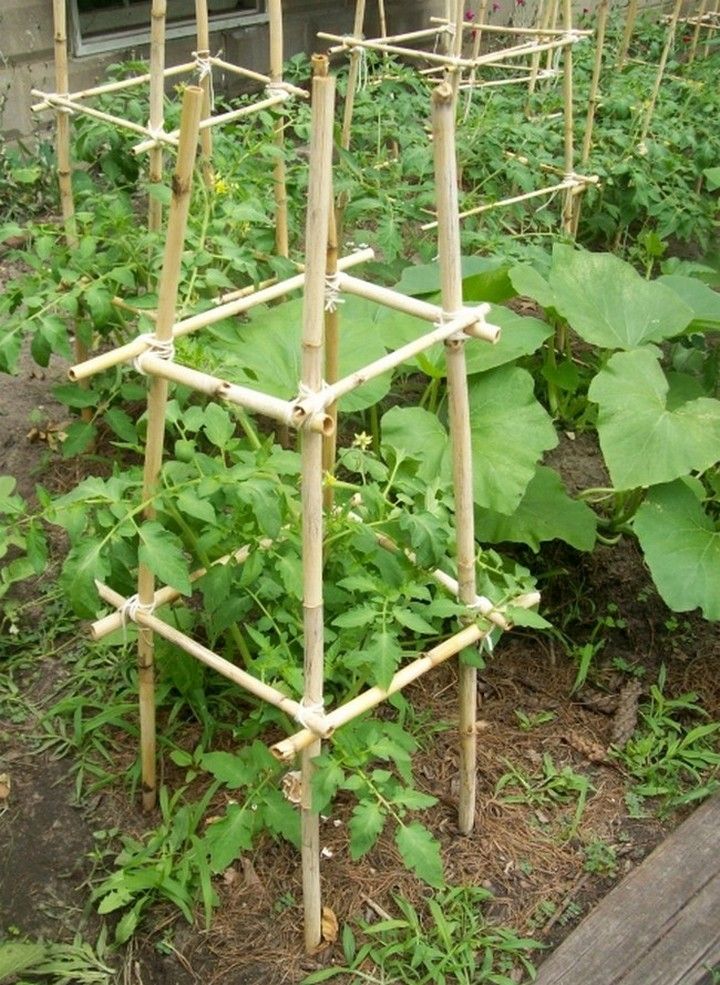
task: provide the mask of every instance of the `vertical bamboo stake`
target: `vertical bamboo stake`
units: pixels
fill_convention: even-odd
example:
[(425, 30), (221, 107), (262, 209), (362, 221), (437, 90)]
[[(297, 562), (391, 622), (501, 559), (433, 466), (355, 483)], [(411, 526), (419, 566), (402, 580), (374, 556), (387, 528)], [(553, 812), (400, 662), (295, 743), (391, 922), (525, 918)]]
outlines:
[[(568, 41), (563, 50), (563, 91), (564, 113), (564, 171), (565, 177), (572, 175), (574, 168), (573, 99), (573, 56), (572, 45), (569, 41), (569, 34), (572, 29), (572, 0), (563, 0), (563, 16), (564, 28), (568, 35)], [(565, 192), (562, 214), (562, 227), (564, 232), (570, 236), (573, 232), (573, 220), (574, 200), (572, 188), (567, 188)]]
[(668, 28), (666, 40), (662, 53), (652, 93), (646, 109), (639, 138), (639, 144), (644, 141), (648, 133), (668, 60), (675, 38), (677, 24), (681, 9), (683, 0), (675, 0), (672, 16)]
[[(150, 70), (149, 95), (150, 104), (149, 117), (149, 129), (154, 132), (162, 131), (164, 124), (164, 85), (166, 0), (153, 0), (151, 18)], [(148, 178), (150, 191), (163, 181), (163, 147), (160, 142), (149, 150)], [(148, 227), (151, 232), (160, 231), (162, 224), (162, 202), (150, 193), (148, 201)]]
[[(273, 170), (273, 183), (275, 206), (275, 237), (276, 251), (279, 256), (287, 257), (289, 253), (288, 212), (286, 181), (286, 169), (284, 153), (284, 118), (279, 115), (274, 124), (274, 142), (277, 152)], [(268, 0), (270, 59), (270, 72), (271, 86), (282, 82), (284, 49), (283, 30), (282, 0)]]
[(702, 25), (702, 20), (706, 10), (708, 0), (701, 0), (701, 4), (697, 14), (697, 22), (694, 30), (688, 57), (688, 64), (692, 64), (695, 60), (699, 37)]
[(387, 22), (384, 0), (378, 0), (378, 12), (380, 33), (382, 38), (388, 37)]
[[(537, 26), (542, 29), (548, 28), (552, 10), (552, 0), (540, 0), (537, 15)], [(528, 96), (532, 96), (533, 92), (535, 91), (541, 56), (541, 52), (534, 52), (531, 58), (528, 89)]]
[[(716, 27), (711, 27), (707, 30), (706, 41), (704, 46), (703, 55), (704, 59), (708, 57), (710, 53), (710, 41), (716, 30)], [(716, 2), (714, 9), (714, 14), (717, 16), (720, 11), (720, 3)]]
[(629, 0), (620, 48), (618, 53), (617, 64), (618, 69), (622, 69), (627, 59), (628, 54), (637, 15), (638, 0)]
[[(587, 110), (586, 122), (580, 161), (581, 170), (588, 162), (591, 149), (595, 115), (598, 101), (599, 80), (602, 68), (603, 53), (609, 9), (609, 0), (601, 0), (597, 10), (596, 41), (596, 49)], [(577, 235), (583, 196), (577, 195), (574, 202), (573, 229), (573, 235)]]
[[(198, 130), (203, 98), (202, 88), (190, 85), (184, 92), (177, 162), (172, 184), (173, 190), (169, 213), (166, 246), (160, 280), (155, 336), (161, 342), (172, 341), (181, 264), (191, 193), (192, 177), (198, 139)], [(154, 664), (154, 642), (152, 630), (139, 627), (138, 639), (139, 693), (143, 808), (148, 811), (154, 807), (156, 798)], [(160, 377), (154, 377), (150, 380), (148, 395), (147, 430), (144, 466), (143, 501), (149, 502), (155, 492), (162, 462), (168, 382)], [(142, 563), (138, 573), (138, 600), (141, 607), (153, 604), (155, 585), (153, 573)], [(153, 520), (156, 510), (150, 504), (144, 511), (144, 520)]]
[[(453, 57), (457, 58), (461, 58), (464, 36), (464, 14), (465, 4), (464, 0), (455, 0), (455, 6), (453, 18), (454, 32), (452, 39), (452, 45), (451, 52)], [(462, 75), (462, 69), (454, 65), (446, 71), (446, 78), (452, 86), (453, 92), (457, 95)]]
[[(560, 6), (560, 0), (550, 0), (550, 14), (548, 22), (548, 25), (551, 30), (555, 30), (557, 28)], [(549, 71), (552, 68), (553, 60), (555, 56), (555, 52), (551, 50), (548, 50), (546, 60), (546, 67)]]
[[(339, 311), (336, 303), (332, 306), (326, 306), (325, 315), (325, 381), (330, 384), (339, 380)], [(324, 436), (323, 445), (323, 474), (333, 474), (335, 467), (336, 445), (336, 429), (338, 405), (336, 400), (325, 409), (333, 422), (332, 433)], [(326, 274), (329, 280), (337, 274), (338, 248), (334, 208), (331, 200), (328, 228), (328, 235), (326, 261)], [(328, 511), (333, 505), (333, 486), (328, 483), (324, 489), (323, 506)]]
[[(342, 148), (346, 150), (349, 148), (355, 95), (356, 94), (361, 60), (365, 53), (359, 48), (352, 48), (350, 54), (350, 58), (342, 128), (341, 143)], [(353, 37), (360, 38), (363, 34), (366, 0), (356, 0), (355, 15), (353, 29)]]
[[(479, 0), (475, 11), (474, 20), (478, 26), (474, 29), (472, 52), (471, 56), (473, 60), (479, 56), (482, 39), (482, 26), (485, 22), (488, 0)], [(469, 84), (465, 115), (466, 120), (471, 104), (473, 87), (476, 79), (477, 69), (473, 66), (469, 78)]]
[[(208, 61), (210, 54), (209, 27), (208, 7), (207, 0), (195, 0), (197, 43), (196, 55), (201, 65), (200, 77), (198, 83), (203, 92), (202, 109), (202, 117), (207, 120), (212, 114), (212, 70)], [(211, 127), (206, 127), (200, 133), (201, 157), (201, 165), (203, 177), (205, 184), (209, 188), (213, 186), (213, 167), (212, 163), (213, 141)]]
[[(464, 340), (450, 340), (445, 344), (446, 354), (450, 425), (453, 459), (453, 476), (459, 601), (468, 604), (474, 603), (476, 597), (474, 520), (472, 485), (472, 452)], [(443, 311), (451, 315), (462, 307), (462, 291), (456, 162), (454, 97), (451, 85), (443, 83), (434, 90), (432, 98), (432, 114), (438, 225), (438, 253), (441, 276)], [(459, 798), (459, 828), (464, 835), (471, 831), (474, 823), (476, 787), (476, 703), (477, 684), (475, 668), (459, 662), (460, 791)]]
[[(328, 73), (327, 56), (313, 55), (312, 110), (306, 237), (306, 262), (302, 354), (302, 386), (309, 391), (318, 391), (322, 387), (326, 252), (324, 247), (328, 234), (332, 188), (332, 139), (335, 81)], [(322, 460), (323, 435), (306, 430), (302, 435), (301, 453), (304, 650), (304, 689), (303, 702), (306, 707), (318, 706), (323, 698), (324, 658)], [(321, 937), (321, 904), (319, 858), (319, 816), (312, 808), (311, 784), (314, 770), (312, 760), (320, 754), (321, 743), (318, 739), (302, 753), (301, 827), (305, 946), (309, 952), (319, 944)]]

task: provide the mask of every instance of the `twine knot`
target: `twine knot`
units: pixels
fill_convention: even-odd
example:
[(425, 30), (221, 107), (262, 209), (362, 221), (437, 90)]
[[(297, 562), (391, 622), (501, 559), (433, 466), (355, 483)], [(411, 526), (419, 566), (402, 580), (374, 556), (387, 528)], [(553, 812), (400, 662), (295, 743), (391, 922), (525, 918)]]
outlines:
[(294, 717), (296, 721), (300, 724), (302, 728), (314, 731), (307, 721), (306, 716), (308, 714), (319, 716), (324, 715), (324, 701), (322, 698), (316, 702), (308, 702), (302, 697)]
[(148, 603), (141, 603), (138, 594), (135, 594), (126, 600), (120, 610), (123, 626), (125, 626), (128, 619), (136, 624), (138, 614), (143, 613), (148, 615), (152, 614), (155, 608), (154, 602)]
[(325, 298), (324, 311), (331, 313), (336, 312), (340, 304), (345, 303), (345, 299), (340, 298), (340, 289), (338, 272), (331, 274), (327, 274), (325, 278)]
[(175, 354), (175, 348), (173, 339), (165, 340), (158, 339), (154, 334), (147, 333), (138, 337), (147, 343), (147, 348), (133, 360), (133, 367), (142, 375), (147, 375), (142, 366), (143, 357), (149, 353), (157, 357), (165, 360), (172, 361)]

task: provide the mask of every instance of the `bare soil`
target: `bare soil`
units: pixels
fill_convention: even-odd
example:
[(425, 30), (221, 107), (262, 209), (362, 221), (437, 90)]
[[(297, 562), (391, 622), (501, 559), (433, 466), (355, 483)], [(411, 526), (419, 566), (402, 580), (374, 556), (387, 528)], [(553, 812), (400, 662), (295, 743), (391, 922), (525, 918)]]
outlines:
[[(631, 818), (624, 798), (628, 780), (612, 761), (594, 762), (592, 753), (609, 745), (614, 717), (593, 707), (592, 693), (571, 694), (576, 667), (547, 637), (515, 632), (507, 636), (491, 665), (480, 676), (479, 795), (475, 833), (462, 837), (456, 828), (457, 737), (451, 726), (430, 738), (414, 762), (419, 787), (439, 800), (422, 818), (440, 840), (449, 883), (483, 885), (495, 894), (487, 916), (553, 947), (599, 899), (652, 849), (683, 816)], [(36, 709), (24, 719), (11, 714), (15, 705), (0, 693), (0, 772), (10, 775), (11, 792), (0, 804), (0, 934), (68, 940), (79, 930), (92, 942), (100, 925), (88, 901), (95, 830), (113, 827), (137, 835), (153, 823), (129, 799), (121, 777), (134, 759), (133, 745), (122, 734), (115, 737), (119, 783), (78, 807), (72, 761), (37, 752), (42, 711), (71, 682), (67, 663), (54, 652), (7, 675)], [(310, 970), (343, 957), (337, 944), (308, 960), (302, 953), (301, 885), (298, 855), (290, 846), (267, 840), (217, 881), (221, 904), (208, 931), (199, 915), (192, 926), (171, 908), (156, 907), (128, 948), (116, 954), (117, 980), (125, 985), (296, 983)], [(654, 682), (661, 664), (667, 667), (669, 693), (696, 691), (710, 716), (720, 719), (719, 642), (714, 627), (695, 616), (672, 616), (655, 592), (634, 543), (628, 542), (584, 556), (558, 545), (545, 551), (545, 568), (560, 572), (548, 584), (543, 601), (555, 622), (566, 625), (579, 644), (586, 640), (597, 619), (613, 603), (627, 625), (610, 631), (593, 680), (594, 691), (616, 696), (626, 679), (613, 668), (615, 657), (645, 669), (644, 681)], [(352, 804), (340, 798), (322, 829), (322, 844), (331, 851), (322, 864), (324, 900), (341, 921), (375, 920), (382, 911), (397, 914), (392, 894), (401, 893), (420, 905), (427, 891), (405, 868), (388, 833), (359, 864), (349, 858), (347, 826)], [(47, 443), (30, 430), (53, 434), (47, 423), (61, 427), (67, 412), (51, 398), (51, 386), (64, 372), (57, 362), (42, 374), (25, 358), (18, 378), (4, 377), (0, 386), (0, 471), (16, 476), (20, 492), (30, 496), (38, 477), (59, 487), (73, 478)], [(510, 763), (535, 772), (545, 756), (588, 777), (593, 787), (578, 834), (566, 841), (561, 834), (569, 814), (504, 802), (494, 791)], [(572, 489), (605, 484), (597, 449), (588, 434), (565, 437), (551, 459)], [(455, 668), (449, 665), (415, 685), (408, 696), (427, 721), (452, 723), (455, 713)], [(602, 839), (617, 855), (617, 867), (610, 873), (587, 871), (584, 848)], [(18, 663), (17, 649), (0, 632), (0, 671)], [(517, 712), (530, 716), (547, 711), (555, 717), (523, 732)], [(194, 748), (192, 726), (187, 727), (187, 749)], [(175, 779), (170, 766), (164, 779), (171, 785)], [(67, 645), (82, 647), (84, 641), (70, 639)]]

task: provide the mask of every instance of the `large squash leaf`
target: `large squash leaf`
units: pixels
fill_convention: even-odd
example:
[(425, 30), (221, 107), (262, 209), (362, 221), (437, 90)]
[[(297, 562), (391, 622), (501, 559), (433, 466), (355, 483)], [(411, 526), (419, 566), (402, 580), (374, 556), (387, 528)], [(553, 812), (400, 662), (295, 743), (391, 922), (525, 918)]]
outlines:
[(678, 274), (669, 274), (658, 278), (658, 282), (672, 290), (693, 312), (693, 319), (688, 327), (689, 331), (705, 332), (710, 331), (716, 332), (720, 330), (720, 294), (706, 284), (694, 277), (690, 277)]
[(669, 482), (694, 470), (703, 471), (720, 459), (720, 401), (703, 397), (676, 403), (670, 400), (670, 388), (656, 354), (648, 349), (616, 353), (591, 383), (588, 397), (599, 405), (597, 428), (601, 447), (614, 487), (620, 490)]
[(687, 484), (680, 479), (672, 483), (653, 488), (636, 514), (634, 527), (658, 591), (668, 606), (676, 611), (687, 611), (700, 607), (706, 619), (720, 620), (720, 531)]

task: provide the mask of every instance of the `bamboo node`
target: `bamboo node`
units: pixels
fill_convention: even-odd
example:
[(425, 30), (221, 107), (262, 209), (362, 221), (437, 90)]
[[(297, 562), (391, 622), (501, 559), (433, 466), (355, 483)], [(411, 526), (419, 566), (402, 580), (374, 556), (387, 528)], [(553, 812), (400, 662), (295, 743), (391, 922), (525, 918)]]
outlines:
[(298, 707), (295, 713), (294, 718), (302, 727), (314, 732), (317, 730), (308, 722), (307, 715), (313, 716), (313, 718), (324, 717), (324, 701), (322, 698), (316, 702), (307, 702), (303, 697), (298, 704)]
[(148, 375), (142, 366), (143, 357), (149, 354), (165, 360), (171, 361), (174, 359), (175, 349), (173, 339), (165, 340), (158, 339), (153, 333), (146, 333), (137, 337), (147, 343), (147, 348), (133, 359), (133, 367), (142, 375)]
[(324, 310), (329, 313), (333, 313), (337, 311), (339, 305), (346, 302), (340, 295), (341, 289), (340, 284), (339, 273), (326, 274), (325, 281), (325, 299)]

